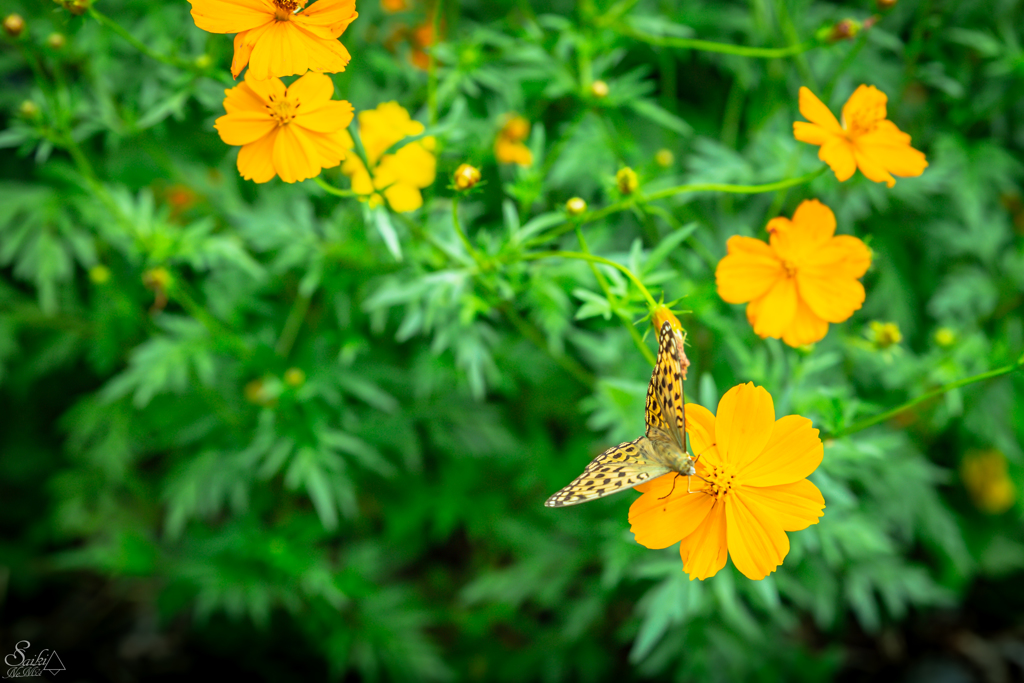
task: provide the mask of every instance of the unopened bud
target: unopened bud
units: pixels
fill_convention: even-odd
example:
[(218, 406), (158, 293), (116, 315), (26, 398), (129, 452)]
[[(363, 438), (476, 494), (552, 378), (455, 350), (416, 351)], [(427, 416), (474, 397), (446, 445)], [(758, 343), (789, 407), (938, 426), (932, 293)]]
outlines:
[(51, 49), (60, 50), (64, 48), (66, 44), (66, 38), (63, 34), (54, 32), (47, 37), (46, 43)]
[(860, 32), (863, 27), (861, 23), (853, 19), (848, 18), (838, 21), (832, 28), (828, 36), (829, 42), (837, 42), (843, 40), (848, 40), (854, 38)]
[(942, 347), (951, 347), (956, 341), (956, 335), (954, 331), (947, 327), (937, 329), (934, 335), (935, 342)]
[(481, 179), (481, 173), (477, 168), (467, 163), (462, 163), (456, 170), (454, 176), (454, 182), (456, 189), (463, 191), (473, 188)]
[(197, 69), (203, 70), (208, 69), (212, 64), (212, 60), (210, 56), (206, 54), (202, 54), (195, 58), (193, 63)]
[(21, 116), (27, 119), (34, 119), (38, 117), (40, 113), (40, 110), (37, 104), (31, 100), (24, 100), (19, 107), (19, 112)]
[(87, 12), (91, 4), (92, 0), (56, 0), (54, 1), (73, 14), (79, 16)]
[(26, 26), (24, 19), (19, 14), (10, 14), (3, 19), (3, 29), (9, 36), (17, 38), (22, 34)]
[(902, 335), (897, 324), (892, 322), (885, 323), (878, 321), (872, 321), (870, 324), (870, 335), (876, 347), (880, 349), (885, 349), (902, 342)]
[(170, 273), (166, 268), (161, 267), (157, 267), (145, 271), (142, 276), (142, 281), (145, 286), (152, 290), (165, 291), (171, 283), (172, 277)]
[(663, 168), (669, 168), (674, 162), (674, 155), (669, 149), (661, 149), (656, 152), (654, 158), (656, 163)]
[(887, 11), (895, 7), (898, 0), (876, 0), (876, 7), (881, 11)]
[(89, 278), (94, 284), (101, 285), (109, 281), (111, 274), (109, 268), (103, 265), (96, 265), (89, 270)]
[(607, 97), (610, 91), (608, 84), (602, 80), (596, 80), (591, 83), (590, 90), (591, 94), (596, 98), (601, 99)]
[(616, 173), (616, 184), (620, 193), (624, 195), (631, 195), (638, 189), (639, 185), (637, 174), (629, 167), (623, 167)]
[(303, 370), (295, 367), (290, 368), (284, 373), (283, 378), (285, 383), (292, 387), (298, 387), (305, 383), (306, 375)]
[(573, 197), (566, 202), (565, 207), (566, 212), (571, 216), (577, 216), (583, 214), (587, 209), (587, 205), (586, 201), (579, 197)]

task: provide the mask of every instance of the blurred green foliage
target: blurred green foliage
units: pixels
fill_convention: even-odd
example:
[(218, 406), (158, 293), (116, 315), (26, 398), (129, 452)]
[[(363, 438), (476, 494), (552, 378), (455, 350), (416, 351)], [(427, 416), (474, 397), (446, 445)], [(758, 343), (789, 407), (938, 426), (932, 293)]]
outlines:
[[(926, 174), (888, 189), (857, 176), (840, 185), (829, 172), (807, 185), (758, 195), (684, 194), (610, 215), (583, 228), (592, 251), (628, 266), (667, 300), (680, 299), (691, 346), (690, 398), (711, 408), (734, 383), (752, 380), (772, 391), (778, 416), (799, 412), (827, 434), (956, 379), (1014, 363), (1024, 348), (1024, 4), (1019, 0), (901, 0), (850, 41), (822, 41), (837, 21), (875, 16), (874, 4), (794, 0), (583, 0), (573, 3), (444, 2), (437, 75), (439, 173), (423, 211), (400, 217), (326, 194), (317, 184), (245, 183), (212, 126), (221, 109), (232, 41), (197, 30), (181, 0), (104, 0), (96, 6), (151, 51), (145, 55), (89, 14), (76, 18), (52, 3), (10, 2), (28, 28), (0, 52), (0, 147), (0, 455), (0, 649), (7, 648), (61, 586), (96, 586), (134, 610), (127, 633), (159, 632), (183, 624), (195, 648), (268, 680), (296, 676), (353, 680), (820, 680), (842, 668), (850, 634), (898, 629), (916, 612), (965, 608), (976, 586), (1014, 576), (1000, 628), (1021, 627), (1024, 505), (997, 516), (978, 512), (956, 474), (962, 454), (971, 448), (1001, 450), (1023, 492), (1024, 380), (1019, 372), (948, 392), (872, 429), (826, 443), (825, 460), (813, 477), (828, 503), (821, 524), (791, 535), (792, 549), (780, 571), (756, 583), (728, 568), (707, 582), (688, 581), (675, 548), (655, 552), (633, 543), (625, 516), (633, 493), (562, 511), (541, 506), (603, 447), (641, 432), (648, 365), (626, 328), (646, 313), (641, 297), (616, 270), (602, 268), (610, 298), (583, 261), (518, 261), (529, 241), (563, 223), (562, 204), (575, 195), (599, 208), (619, 200), (613, 177), (622, 164), (636, 168), (645, 192), (689, 182), (767, 183), (815, 171), (816, 149), (793, 141), (797, 88), (808, 84), (835, 112), (859, 83), (874, 84), (890, 96), (890, 116), (929, 157)], [(836, 211), (840, 231), (865, 238), (875, 253), (865, 307), (809, 351), (755, 337), (741, 309), (716, 297), (713, 272), (731, 234), (761, 235), (766, 221), (813, 196)], [(429, 20), (425, 5), (393, 15), (366, 0), (343, 39), (354, 60), (333, 82), (358, 111), (395, 99), (426, 123), (429, 78), (410, 63), (409, 29)], [(477, 267), (452, 230), (450, 174), (464, 161), (481, 167), (485, 183), (458, 206), (472, 245), (487, 259), (510, 257), (502, 267)], [(492, 146), (504, 114), (514, 110), (532, 121), (532, 168), (496, 166)], [(694, 37), (750, 47), (813, 46), (788, 57), (767, 60), (665, 45)], [(904, 341), (884, 349), (871, 340), (870, 320), (897, 322)], [(38, 632), (41, 647), (116, 636), (83, 631), (64, 636)], [(544, 247), (579, 249), (571, 232)], [(594, 78), (608, 83), (607, 98), (591, 93)], [(347, 183), (335, 168), (322, 177), (340, 188)]]

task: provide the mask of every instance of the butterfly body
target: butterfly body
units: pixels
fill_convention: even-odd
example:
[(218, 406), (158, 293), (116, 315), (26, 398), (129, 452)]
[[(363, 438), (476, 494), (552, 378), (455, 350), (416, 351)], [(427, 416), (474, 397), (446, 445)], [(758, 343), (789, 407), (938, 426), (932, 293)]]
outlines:
[(648, 390), (646, 406), (647, 434), (631, 442), (622, 443), (599, 454), (576, 479), (550, 497), (544, 504), (549, 507), (570, 506), (616, 493), (671, 472), (684, 476), (695, 475), (694, 462), (685, 447), (685, 418), (682, 382), (688, 363), (682, 350), (682, 335), (666, 321), (659, 332), (659, 353)]

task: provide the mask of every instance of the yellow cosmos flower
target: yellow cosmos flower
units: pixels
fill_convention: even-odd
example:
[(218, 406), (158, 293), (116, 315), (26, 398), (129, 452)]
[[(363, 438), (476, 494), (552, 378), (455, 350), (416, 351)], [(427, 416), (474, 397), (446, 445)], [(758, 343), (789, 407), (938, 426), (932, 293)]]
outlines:
[(686, 404), (687, 430), (697, 462), (696, 473), (706, 481), (693, 477), (691, 493), (681, 475), (670, 473), (634, 488), (644, 494), (632, 504), (628, 517), (637, 542), (651, 549), (663, 549), (679, 541), (684, 570), (693, 579), (705, 579), (718, 573), (730, 555), (738, 571), (756, 581), (774, 571), (783, 561), (789, 550), (788, 532), (801, 530), (819, 521), (825, 506), (820, 490), (806, 479), (823, 460), (823, 445), (809, 419), (791, 414), (776, 421), (772, 398), (766, 390), (750, 383), (734, 387), (721, 398), (716, 416), (697, 404)]
[(753, 238), (733, 235), (727, 242), (728, 254), (720, 261), (716, 270), (716, 280), (719, 296), (728, 303), (747, 303), (747, 317), (758, 336), (777, 338), (794, 347), (816, 342), (826, 335), (829, 323), (843, 322), (860, 308), (865, 298), (864, 288), (858, 280), (867, 270), (871, 262), (871, 253), (863, 242), (854, 236), (834, 236), (836, 221), (833, 212), (818, 200), (806, 200), (798, 207), (792, 220), (782, 217), (772, 219), (766, 227), (771, 234), (769, 244)]
[(515, 163), (523, 167), (531, 167), (533, 160), (532, 151), (522, 142), (528, 138), (530, 131), (530, 122), (522, 116), (510, 115), (498, 134), (495, 144), (495, 155), (498, 163), (509, 164)]
[[(365, 197), (371, 207), (379, 206), (386, 199), (391, 208), (398, 212), (412, 211), (422, 206), (423, 202), (420, 190), (429, 186), (434, 182), (436, 172), (435, 141), (434, 136), (427, 136), (406, 144), (395, 151), (385, 154), (390, 148), (407, 137), (421, 135), (425, 130), (423, 124), (411, 119), (407, 111), (396, 102), (386, 102), (376, 108), (358, 113), (359, 136), (370, 167), (369, 171), (357, 154), (350, 154), (342, 166), (342, 171), (350, 178), (353, 191)], [(352, 138), (345, 132), (344, 137), (347, 148), (351, 149), (355, 146)]]
[(887, 96), (873, 86), (860, 85), (843, 106), (841, 126), (829, 109), (807, 87), (801, 87), (799, 93), (799, 106), (801, 114), (810, 122), (793, 122), (794, 135), (797, 140), (820, 146), (819, 158), (830, 166), (840, 182), (849, 179), (857, 168), (869, 179), (876, 182), (886, 182), (889, 188), (895, 185), (894, 175), (900, 177), (918, 177), (928, 165), (925, 155), (910, 145), (911, 137), (898, 129), (896, 125), (886, 119)]
[(350, 102), (330, 100), (334, 90), (332, 79), (324, 74), (308, 73), (287, 87), (277, 78), (261, 81), (255, 79), (249, 71), (242, 84), (226, 91), (224, 104), (227, 114), (217, 119), (215, 125), (223, 141), (230, 145), (242, 145), (236, 164), (242, 177), (260, 183), (269, 182), (275, 175), (290, 183), (317, 176), (322, 169), (337, 166), (346, 156), (348, 135), (345, 129), (354, 116)]
[(344, 71), (352, 56), (337, 39), (358, 15), (355, 10), (355, 0), (319, 0), (306, 9), (306, 0), (189, 0), (192, 6), (192, 16), (198, 28), (214, 33), (235, 33), (232, 73), (236, 79), (247, 63), (251, 75), (260, 80), (305, 73), (309, 71), (330, 73)]

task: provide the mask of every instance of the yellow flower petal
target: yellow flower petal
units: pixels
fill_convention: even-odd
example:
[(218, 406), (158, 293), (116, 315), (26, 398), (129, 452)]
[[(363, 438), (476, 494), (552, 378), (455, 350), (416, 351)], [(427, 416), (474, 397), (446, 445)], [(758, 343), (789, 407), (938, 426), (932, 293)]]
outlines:
[(858, 167), (867, 179), (877, 182), (885, 182), (888, 187), (893, 187), (896, 181), (880, 161), (869, 156), (863, 151), (856, 147), (854, 149), (854, 157)]
[(799, 105), (800, 113), (809, 121), (819, 126), (826, 131), (836, 134), (842, 134), (843, 132), (838, 122), (833, 114), (809, 88), (802, 86), (799, 91)]
[(687, 403), (685, 407), (686, 415), (686, 430), (689, 438), (692, 457), (699, 458), (699, 464), (720, 464), (720, 454), (715, 446), (715, 428), (716, 418), (707, 408), (694, 403)]
[(887, 115), (886, 106), (888, 97), (874, 86), (860, 85), (854, 92), (843, 106), (842, 113), (843, 128), (847, 131), (855, 134), (861, 131), (867, 131), (880, 121), (885, 120)]
[(307, 23), (312, 25), (328, 27), (333, 38), (337, 38), (358, 16), (355, 0), (319, 0), (304, 10), (294, 18), (303, 23)]
[(333, 133), (346, 129), (353, 119), (353, 107), (348, 101), (331, 101), (311, 111), (307, 110), (303, 99), (302, 111), (294, 118), (294, 124), (315, 132), (324, 133)]
[(817, 523), (823, 515), (825, 502), (819, 489), (812, 482), (802, 479), (793, 483), (764, 487), (750, 487), (742, 491), (743, 499), (753, 501), (762, 511), (780, 525), (783, 530), (788, 532), (799, 531)]
[(213, 33), (239, 33), (274, 21), (274, 7), (270, 0), (189, 0), (192, 7), (191, 14), (198, 28)]
[(245, 145), (255, 141), (271, 133), (277, 126), (276, 121), (269, 115), (265, 113), (248, 111), (242, 111), (235, 113), (230, 113), (220, 117), (215, 122), (215, 126), (221, 138), (226, 144), (236, 146)]
[(796, 313), (797, 303), (797, 292), (794, 278), (780, 278), (764, 296), (752, 302), (748, 307), (748, 317), (752, 323), (755, 333), (762, 337), (780, 338), (792, 321)]
[(278, 132), (276, 131), (267, 136), (242, 147), (239, 151), (237, 162), (237, 168), (244, 179), (251, 180), (257, 183), (265, 183), (272, 179), (276, 174), (272, 160), (273, 152)]
[(725, 566), (728, 556), (725, 505), (715, 504), (703, 524), (680, 542), (680, 550), (684, 571), (688, 573), (691, 579), (703, 580), (714, 575)]
[(785, 273), (781, 262), (775, 255), (770, 246), (759, 240), (741, 236), (732, 236), (727, 243), (728, 255), (719, 262), (715, 275), (719, 296), (728, 303), (745, 303), (764, 295)]
[(829, 165), (840, 182), (847, 180), (853, 175), (857, 168), (857, 164), (853, 147), (849, 141), (844, 138), (837, 137), (821, 146), (818, 156), (820, 160)]
[(322, 73), (309, 72), (296, 80), (287, 88), (289, 96), (302, 103), (302, 110), (298, 115), (302, 115), (323, 106), (329, 102), (334, 92), (334, 83), (330, 77)]
[(262, 105), (264, 106), (275, 100), (280, 100), (286, 96), (287, 90), (283, 82), (276, 78), (265, 80), (258, 79), (251, 69), (246, 73), (244, 84), (251, 89), (257, 96), (263, 100)]
[(247, 73), (257, 80), (263, 80), (302, 73), (308, 71), (308, 56), (304, 34), (287, 20), (273, 24), (253, 47), (249, 62), (249, 69)]
[(704, 522), (714, 504), (714, 498), (697, 491), (687, 494), (687, 478), (680, 475), (671, 474), (658, 478), (665, 483), (649, 491), (635, 501), (630, 508), (629, 520), (636, 542), (650, 549), (660, 549), (669, 547), (694, 531)]
[(828, 331), (829, 323), (815, 314), (803, 300), (798, 298), (797, 311), (782, 337), (783, 342), (792, 347), (798, 347), (817, 342), (824, 338)]
[(788, 553), (790, 546), (788, 538), (779, 520), (773, 516), (771, 509), (763, 507), (759, 501), (750, 496), (728, 495), (725, 498), (728, 551), (736, 568), (749, 579), (760, 580), (776, 569)]
[(805, 268), (817, 266), (822, 268), (822, 272), (829, 272), (833, 278), (847, 278), (856, 279), (862, 277), (870, 267), (872, 256), (870, 249), (858, 238), (846, 235), (840, 235), (833, 238), (815, 252), (806, 254), (800, 267)]
[(835, 232), (836, 224), (834, 213), (818, 200), (806, 200), (797, 207), (792, 220), (784, 227), (780, 225), (771, 231), (770, 241), (771, 247), (780, 259), (791, 262), (793, 266), (799, 266), (809, 253), (813, 253), (831, 238)]
[(282, 126), (278, 134), (273, 151), (273, 160), (274, 166), (279, 176), (284, 182), (291, 183), (304, 180), (317, 175), (321, 170), (317, 162), (319, 156), (316, 149), (309, 141), (308, 134), (303, 132), (301, 128), (294, 126)]
[(421, 207), (423, 203), (422, 196), (418, 188), (410, 184), (400, 182), (391, 186), (384, 191), (384, 195), (392, 209), (397, 212), (402, 213), (416, 210)]
[(802, 267), (796, 278), (800, 298), (807, 304), (811, 311), (826, 322), (837, 323), (847, 320), (855, 311), (860, 309), (865, 299), (865, 291), (863, 285), (857, 280), (837, 277), (824, 266)]
[(804, 142), (816, 145), (822, 145), (836, 138), (836, 133), (831, 132), (825, 128), (816, 124), (798, 121), (793, 123), (794, 138), (798, 141)]
[(809, 419), (795, 415), (790, 415), (781, 418), (774, 423), (770, 437), (761, 453), (737, 474), (745, 486), (765, 487), (791, 483), (806, 478), (819, 466), (823, 458), (823, 445)]
[(774, 406), (771, 396), (764, 388), (748, 383), (731, 388), (720, 400), (715, 420), (715, 441), (722, 461), (738, 471), (742, 471), (745, 466), (761, 453), (771, 436), (775, 419)]

